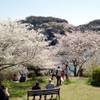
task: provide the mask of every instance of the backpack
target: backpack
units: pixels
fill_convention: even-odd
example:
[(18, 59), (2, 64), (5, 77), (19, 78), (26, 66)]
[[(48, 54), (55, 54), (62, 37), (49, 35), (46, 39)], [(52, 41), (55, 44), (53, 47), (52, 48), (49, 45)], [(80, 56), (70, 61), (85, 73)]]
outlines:
[(57, 69), (56, 74), (57, 76), (61, 76), (61, 70), (59, 69)]

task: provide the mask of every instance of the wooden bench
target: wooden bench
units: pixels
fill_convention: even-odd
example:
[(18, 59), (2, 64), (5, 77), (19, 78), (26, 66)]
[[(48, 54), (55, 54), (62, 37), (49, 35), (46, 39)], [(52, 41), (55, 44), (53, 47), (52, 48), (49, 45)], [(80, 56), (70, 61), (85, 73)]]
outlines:
[(58, 86), (57, 88), (51, 89), (37, 90), (31, 90), (27, 91), (27, 100), (29, 100), (29, 97), (34, 96), (32, 97), (39, 96), (44, 96), (44, 100), (46, 100), (46, 96), (49, 95), (54, 95), (55, 94), (57, 98), (57, 100), (60, 100), (60, 88)]

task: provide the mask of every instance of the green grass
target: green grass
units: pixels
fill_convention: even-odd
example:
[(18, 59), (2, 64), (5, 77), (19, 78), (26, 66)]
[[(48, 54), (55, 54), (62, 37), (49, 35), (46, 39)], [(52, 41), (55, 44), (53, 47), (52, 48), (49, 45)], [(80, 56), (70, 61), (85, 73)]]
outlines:
[(42, 88), (46, 83), (46, 77), (36, 77), (38, 78), (31, 79), (25, 82), (19, 83), (15, 83), (10, 81), (6, 81), (4, 82), (5, 86), (9, 89), (10, 94), (10, 98), (15, 97), (20, 97), (20, 98), (24, 96), (22, 95), (26, 95), (27, 91), (28, 90), (32, 88), (33, 84), (35, 84), (36, 80), (37, 82), (38, 80)]
[[(100, 100), (100, 88), (98, 87), (94, 87), (90, 85), (87, 83), (87, 79), (85, 78), (70, 78), (70, 81), (68, 82), (64, 81), (66, 82), (63, 82), (62, 86), (60, 87), (61, 89), (60, 94), (61, 92), (60, 96), (61, 94), (61, 100)], [(9, 100), (25, 100), (27, 99), (26, 95), (27, 97), (26, 93), (28, 89), (32, 87), (32, 85), (35, 81), (36, 80), (40, 81), (42, 83), (40, 84), (42, 88), (44, 88), (47, 82), (47, 77), (39, 77), (37, 78), (36, 78), (32, 80), (28, 81), (24, 83), (15, 83), (17, 84), (10, 82), (6, 82), (7, 87), (8, 86), (10, 94), (11, 94), (11, 99)]]

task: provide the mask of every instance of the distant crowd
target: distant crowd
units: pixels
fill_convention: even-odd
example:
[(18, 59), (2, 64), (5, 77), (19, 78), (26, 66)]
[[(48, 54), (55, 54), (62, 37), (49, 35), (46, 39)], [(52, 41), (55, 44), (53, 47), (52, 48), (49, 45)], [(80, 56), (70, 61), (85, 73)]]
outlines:
[(60, 83), (66, 79), (66, 80), (70, 79), (68, 77), (68, 64), (63, 63), (62, 66), (59, 66), (55, 68), (51, 69), (49, 73), (50, 73), (51, 79), (51, 80), (55, 79), (53, 78), (56, 77), (57, 82), (56, 86), (58, 86), (62, 84)]

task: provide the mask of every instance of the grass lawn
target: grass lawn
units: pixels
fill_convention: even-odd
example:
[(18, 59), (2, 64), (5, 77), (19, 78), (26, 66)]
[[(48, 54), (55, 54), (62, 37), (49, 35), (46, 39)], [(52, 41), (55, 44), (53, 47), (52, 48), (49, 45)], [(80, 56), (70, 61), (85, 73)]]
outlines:
[(45, 86), (47, 82), (47, 77), (36, 77), (38, 78), (34, 78), (29, 80), (25, 82), (20, 83), (16, 83), (9, 81), (5, 81), (4, 83), (7, 88), (8, 88), (10, 95), (10, 100), (26, 100), (27, 96), (26, 98), (27, 90), (28, 90), (32, 88), (33, 84), (35, 84), (36, 79), (38, 82), (39, 80), (40, 85), (42, 88), (45, 87)]
[(91, 86), (87, 84), (87, 79), (83, 78), (72, 78), (71, 81), (73, 81), (69, 84), (67, 85), (62, 85), (61, 88), (61, 100), (100, 100), (100, 88), (94, 87)]
[[(61, 87), (61, 100), (100, 100), (100, 88), (91, 86), (87, 84), (87, 79), (85, 78), (70, 78), (71, 81), (70, 84), (66, 84), (66, 82), (63, 83)], [(24, 83), (18, 83), (6, 82), (6, 84), (9, 89), (9, 91), (11, 95), (10, 100), (25, 100), (27, 99), (26, 94), (27, 90), (32, 87), (32, 85), (35, 81), (36, 80), (40, 81), (42, 88), (46, 85), (47, 81), (47, 77), (38, 77), (38, 78), (28, 81)]]

